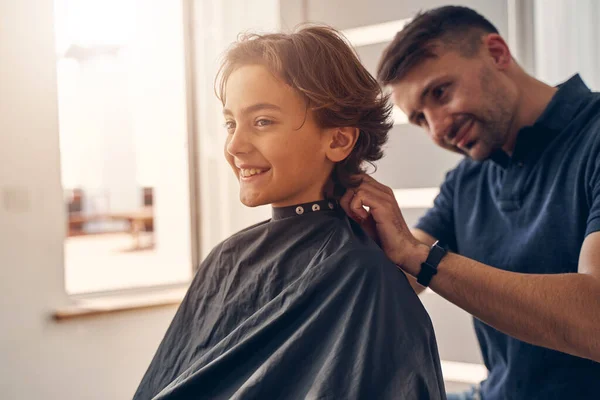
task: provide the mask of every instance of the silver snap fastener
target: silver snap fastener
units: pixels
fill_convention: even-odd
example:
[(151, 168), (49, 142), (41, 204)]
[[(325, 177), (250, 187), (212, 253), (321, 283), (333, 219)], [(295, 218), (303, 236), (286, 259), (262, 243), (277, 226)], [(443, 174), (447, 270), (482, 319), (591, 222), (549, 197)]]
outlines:
[(299, 205), (296, 209), (296, 213), (299, 215), (303, 214), (304, 212), (304, 208), (300, 206)]
[(329, 201), (328, 205), (330, 209), (333, 209), (334, 207), (334, 205), (330, 202)]
[(318, 211), (320, 210), (320, 206), (318, 204), (314, 204), (312, 207), (312, 211)]

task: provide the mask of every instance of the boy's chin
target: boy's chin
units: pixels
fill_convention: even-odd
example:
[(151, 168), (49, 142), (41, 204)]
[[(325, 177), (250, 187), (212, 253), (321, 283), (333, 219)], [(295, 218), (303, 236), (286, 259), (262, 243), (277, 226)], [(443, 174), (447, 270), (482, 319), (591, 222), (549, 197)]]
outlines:
[(245, 206), (251, 208), (270, 204), (270, 202), (266, 199), (259, 195), (257, 196), (251, 196), (240, 193), (240, 202)]

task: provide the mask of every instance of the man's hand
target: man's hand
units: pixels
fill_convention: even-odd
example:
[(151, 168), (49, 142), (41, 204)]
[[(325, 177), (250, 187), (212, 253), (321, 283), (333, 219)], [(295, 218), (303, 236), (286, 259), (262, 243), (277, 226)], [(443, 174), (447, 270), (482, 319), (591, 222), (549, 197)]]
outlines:
[[(360, 175), (362, 182), (359, 187), (348, 190), (340, 200), (340, 204), (347, 214), (361, 225), (380, 245), (388, 257), (395, 263), (404, 268), (408, 265), (410, 258), (416, 254), (419, 246), (423, 246), (412, 234), (407, 226), (393, 193), (392, 189), (378, 182), (368, 175)], [(414, 275), (419, 271), (405, 271)], [(365, 207), (369, 208), (368, 212)]]

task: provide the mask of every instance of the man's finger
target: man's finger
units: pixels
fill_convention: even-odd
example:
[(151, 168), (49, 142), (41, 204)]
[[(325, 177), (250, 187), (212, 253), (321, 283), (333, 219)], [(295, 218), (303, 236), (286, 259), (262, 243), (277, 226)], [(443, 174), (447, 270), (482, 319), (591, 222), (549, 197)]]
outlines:
[(355, 216), (352, 215), (352, 211), (350, 208), (350, 203), (355, 194), (355, 190), (353, 189), (347, 189), (343, 196), (342, 197), (339, 201), (340, 205), (346, 213), (348, 215), (354, 219)]
[[(376, 211), (377, 214), (385, 213), (391, 211), (398, 207), (397, 202), (392, 189), (387, 186), (380, 183), (369, 175), (361, 174), (354, 177), (356, 180), (362, 182), (359, 186), (355, 188), (348, 189), (340, 200), (340, 204), (348, 216), (360, 223), (364, 222), (368, 218), (370, 213), (364, 207), (373, 208), (378, 208), (382, 211)], [(378, 218), (384, 218), (384, 215)]]
[(353, 201), (359, 189), (348, 189), (345, 193), (340, 200), (340, 206), (343, 208), (347, 215), (357, 222), (362, 224), (368, 217), (368, 213), (363, 206), (362, 208), (357, 202)]
[(383, 195), (393, 194), (393, 190), (387, 186), (379, 182), (371, 176), (364, 174), (357, 176), (357, 179), (361, 179), (362, 183), (359, 185), (358, 189), (371, 190), (379, 192)]
[(365, 220), (369, 217), (369, 212), (365, 211), (365, 206), (373, 209), (381, 206), (386, 203), (386, 199), (382, 196), (380, 192), (371, 188), (361, 186), (355, 191), (355, 195), (351, 198), (349, 208), (351, 212), (357, 215), (362, 219)]
[(354, 195), (351, 199), (349, 205), (349, 209), (350, 215), (356, 216), (359, 220), (363, 221), (367, 219), (369, 215), (367, 211), (364, 207), (361, 199), (365, 196), (358, 197), (359, 191), (357, 190)]

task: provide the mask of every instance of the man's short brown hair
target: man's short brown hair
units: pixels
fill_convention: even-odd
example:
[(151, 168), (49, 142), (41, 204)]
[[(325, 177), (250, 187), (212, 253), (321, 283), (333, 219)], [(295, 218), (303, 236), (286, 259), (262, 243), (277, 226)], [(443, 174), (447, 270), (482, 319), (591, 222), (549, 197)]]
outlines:
[(457, 6), (446, 6), (420, 13), (398, 33), (385, 50), (378, 66), (377, 77), (381, 84), (388, 85), (399, 81), (412, 69), (427, 59), (436, 57), (438, 49), (458, 51), (464, 57), (471, 57), (477, 55), (482, 43), (482, 35), (492, 33), (498, 33), (498, 31), (490, 21), (470, 8)]
[(221, 102), (225, 104), (225, 90), (229, 76), (240, 66), (252, 64), (263, 65), (287, 84), (299, 92), (306, 100), (308, 106), (313, 112), (318, 125), (323, 128), (348, 127), (355, 127), (359, 129), (359, 137), (350, 155), (343, 161), (336, 164), (332, 178), (335, 183), (346, 188), (356, 186), (359, 182), (352, 180), (352, 175), (364, 173), (364, 162), (372, 163), (383, 156), (382, 146), (386, 143), (389, 131), (393, 124), (391, 120), (391, 105), (376, 80), (364, 67), (353, 49), (335, 29), (324, 26), (305, 26), (293, 33), (260, 34), (244, 34), (226, 53), (216, 81), (215, 89)]

